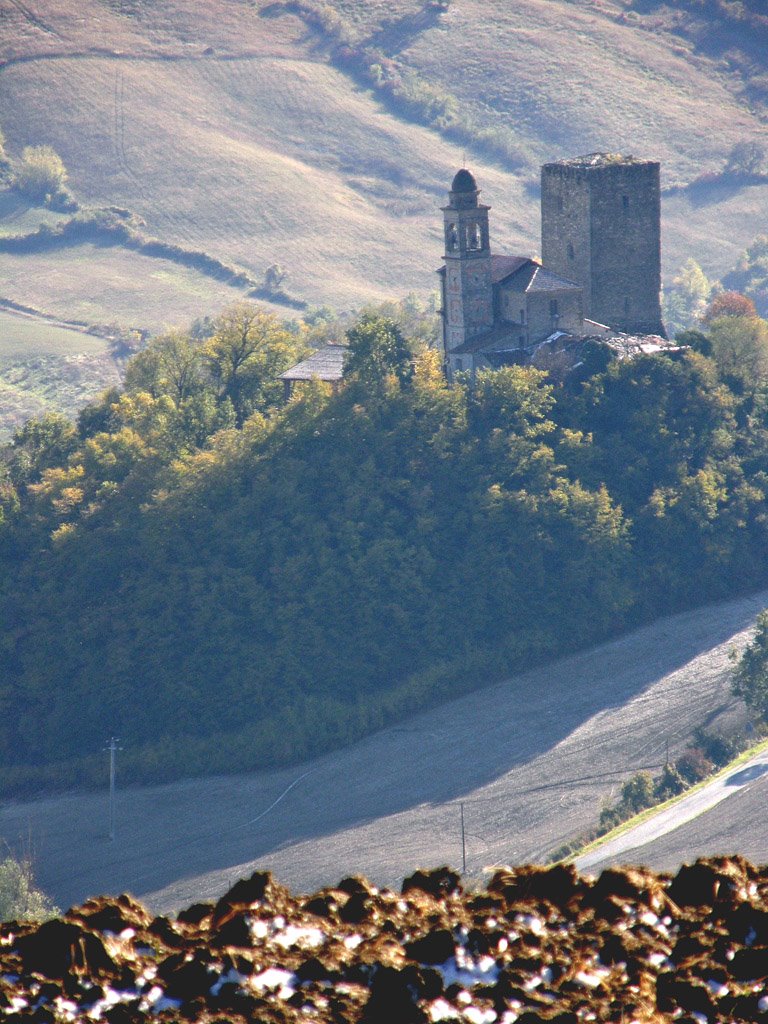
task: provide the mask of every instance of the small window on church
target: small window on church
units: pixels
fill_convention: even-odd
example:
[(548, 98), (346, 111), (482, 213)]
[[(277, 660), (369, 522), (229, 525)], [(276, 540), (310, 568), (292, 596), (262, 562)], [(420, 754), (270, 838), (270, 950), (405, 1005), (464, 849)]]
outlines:
[(567, 253), (568, 259), (573, 260), (575, 256), (574, 247), (572, 243), (568, 243), (567, 248)]
[(624, 314), (627, 318), (630, 314), (630, 301), (629, 297), (624, 297)]
[(622, 206), (625, 211), (629, 209), (629, 195), (622, 195)]
[(520, 323), (523, 324), (526, 322), (525, 317), (525, 309), (521, 307), (520, 312)]
[(519, 345), (521, 348), (525, 346), (525, 335), (520, 335), (519, 338)]
[(509, 307), (510, 302), (509, 295), (505, 295), (504, 298), (504, 305), (507, 310)]
[(556, 202), (557, 204), (557, 212), (563, 212), (564, 206), (563, 197), (559, 195)]
[(463, 361), (460, 357), (455, 360), (455, 368), (456, 372), (463, 372)]
[(549, 303), (549, 308), (550, 316), (554, 317), (559, 315), (558, 299), (551, 299)]

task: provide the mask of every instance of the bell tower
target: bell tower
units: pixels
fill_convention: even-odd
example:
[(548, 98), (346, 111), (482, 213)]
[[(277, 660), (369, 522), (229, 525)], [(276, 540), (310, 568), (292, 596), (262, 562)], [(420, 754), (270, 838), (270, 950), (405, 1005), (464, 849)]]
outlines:
[(493, 326), (494, 320), (488, 211), (490, 207), (478, 203), (479, 192), (474, 176), (467, 169), (461, 169), (454, 177), (449, 195), (449, 205), (444, 207), (445, 263), (443, 278), (443, 332), (444, 348), (447, 360), (452, 351)]

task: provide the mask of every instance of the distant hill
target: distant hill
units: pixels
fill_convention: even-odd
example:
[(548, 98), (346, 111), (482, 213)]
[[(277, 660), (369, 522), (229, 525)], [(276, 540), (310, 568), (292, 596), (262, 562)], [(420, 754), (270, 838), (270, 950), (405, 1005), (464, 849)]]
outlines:
[[(543, 160), (599, 149), (629, 151), (663, 161), (665, 184), (684, 183), (723, 167), (734, 144), (767, 138), (761, 19), (733, 21), (724, 5), (597, 0), (577, 6), (564, 0), (520, 0), (514, 5), (466, 0), (385, 3), (344, 0), (333, 5), (215, 0), (203, 6), (184, 0), (24, 0), (0, 0), (0, 120), (13, 156), (26, 144), (50, 143), (63, 155), (77, 199), (93, 205), (120, 204), (144, 218), (149, 235), (235, 263), (257, 279), (276, 261), (288, 269), (287, 288), (299, 300), (342, 306), (433, 288), (441, 247), (438, 211), (454, 171), (467, 157), (493, 210), (492, 233), (499, 249), (538, 251), (538, 166)], [(691, 255), (714, 277), (727, 271), (757, 232), (756, 224), (768, 205), (768, 186), (736, 186), (667, 196), (664, 205), (665, 270), (669, 276)], [(95, 319), (103, 320), (112, 300), (120, 306), (120, 318), (146, 327), (200, 314), (206, 288), (135, 260), (134, 297), (113, 299), (99, 283), (109, 271), (86, 250), (60, 252), (61, 272), (53, 271), (47, 307), (63, 315), (56, 289), (76, 258), (65, 302), (79, 304), (96, 291)], [(11, 299), (40, 307), (42, 280), (17, 274)], [(12, 257), (1, 254), (0, 271), (4, 276)], [(478, 133), (486, 140), (480, 151), (471, 141)]]

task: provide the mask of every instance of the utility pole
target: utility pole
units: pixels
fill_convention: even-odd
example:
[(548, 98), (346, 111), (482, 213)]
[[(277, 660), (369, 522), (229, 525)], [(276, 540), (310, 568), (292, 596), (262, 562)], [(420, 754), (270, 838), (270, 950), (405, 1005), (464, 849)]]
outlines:
[(115, 837), (115, 787), (116, 765), (116, 752), (120, 749), (117, 745), (119, 741), (114, 737), (110, 737), (108, 748), (110, 755), (109, 794), (109, 837), (110, 841), (114, 841)]
[(464, 803), (460, 801), (461, 827), (462, 857), (462, 874), (466, 874), (466, 857), (465, 834), (464, 811)]

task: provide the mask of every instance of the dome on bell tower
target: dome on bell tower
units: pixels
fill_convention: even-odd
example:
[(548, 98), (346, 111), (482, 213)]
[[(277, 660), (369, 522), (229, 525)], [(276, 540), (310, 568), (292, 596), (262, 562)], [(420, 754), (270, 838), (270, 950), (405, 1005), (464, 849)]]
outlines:
[(471, 172), (465, 168), (461, 168), (455, 175), (451, 187), (451, 191), (455, 193), (468, 193), (478, 191), (476, 180)]

